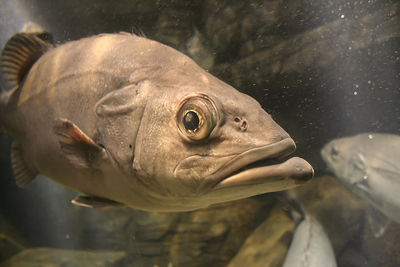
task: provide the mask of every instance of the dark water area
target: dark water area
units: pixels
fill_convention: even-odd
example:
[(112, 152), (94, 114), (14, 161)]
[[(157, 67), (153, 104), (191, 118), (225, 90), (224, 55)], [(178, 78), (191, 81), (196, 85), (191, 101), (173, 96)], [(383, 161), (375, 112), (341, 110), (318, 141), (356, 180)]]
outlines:
[[(100, 33), (113, 33), (123, 31), (140, 34), (168, 45), (192, 57), (197, 63), (222, 80), (256, 99), (278, 124), (290, 134), (297, 146), (295, 154), (307, 160), (314, 167), (316, 179), (295, 191), (296, 195), (310, 213), (320, 222), (330, 239), (338, 266), (400, 266), (400, 251), (397, 244), (400, 239), (400, 224), (391, 221), (383, 237), (375, 238), (366, 219), (364, 203), (353, 195), (329, 173), (320, 154), (322, 147), (332, 139), (364, 133), (381, 133), (400, 134), (400, 3), (394, 0), (332, 1), (269, 0), (233, 1), (182, 1), (178, 0), (158, 1), (84, 1), (0, 0), (0, 44), (4, 45), (11, 36), (21, 30), (25, 23), (32, 21), (40, 25), (53, 35), (55, 43), (59, 44)], [(12, 172), (10, 156), (11, 138), (0, 134), (0, 251), (0, 263), (17, 265), (17, 261), (4, 261), (19, 255), (40, 263), (71, 264), (100, 262), (101, 266), (248, 266), (281, 266), (297, 226), (281, 207), (279, 194), (272, 193), (196, 211), (181, 213), (150, 213), (127, 208), (104, 212), (77, 207), (69, 202), (77, 194), (41, 176), (25, 189), (17, 188)], [(262, 243), (254, 236), (265, 235)], [(282, 226), (276, 229), (271, 227), (278, 224)]]

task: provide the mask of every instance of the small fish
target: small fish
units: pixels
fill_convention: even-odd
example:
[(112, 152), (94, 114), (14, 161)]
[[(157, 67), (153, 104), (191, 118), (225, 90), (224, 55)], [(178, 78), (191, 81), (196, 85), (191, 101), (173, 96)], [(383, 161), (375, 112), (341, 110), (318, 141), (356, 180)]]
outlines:
[(283, 267), (321, 267), (319, 266), (333, 267), (337, 266), (334, 252), (329, 239), (324, 230), (317, 220), (310, 215), (306, 214), (303, 220), (298, 225), (284, 261)]
[(111, 34), (102, 34), (67, 43), (57, 47), (37, 33), (18, 33), (9, 40), (2, 51), (1, 66), (2, 73), (11, 90), (2, 90), (0, 97), (0, 129), (13, 137), (12, 162), (17, 185), (26, 187), (38, 174), (42, 174), (70, 188), (83, 193), (73, 200), (74, 204), (101, 209), (115, 208), (125, 205), (138, 209), (156, 211), (188, 211), (219, 203), (302, 185), (313, 176), (313, 169), (305, 160), (295, 157), (282, 161), (286, 156), (294, 151), (295, 143), (285, 131), (265, 112), (257, 101), (219, 80), (201, 68), (187, 56), (169, 47), (146, 38), (127, 33)]
[(382, 236), (389, 222), (388, 217), (400, 224), (400, 136), (391, 134), (373, 133), (370, 134), (366, 133), (350, 137), (336, 139), (325, 145), (321, 151), (322, 158), (327, 163), (328, 167), (339, 179), (344, 184), (355, 194), (366, 202), (370, 204), (367, 211), (368, 219), (376, 237)]

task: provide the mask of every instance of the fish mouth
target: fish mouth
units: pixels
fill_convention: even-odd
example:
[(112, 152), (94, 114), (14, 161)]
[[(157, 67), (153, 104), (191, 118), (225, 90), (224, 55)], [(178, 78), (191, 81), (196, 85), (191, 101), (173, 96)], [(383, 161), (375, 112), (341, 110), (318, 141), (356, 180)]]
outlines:
[(285, 190), (303, 184), (313, 177), (314, 173), (313, 169), (307, 161), (298, 157), (294, 157), (284, 160), (284, 159), (295, 150), (295, 142), (290, 138), (286, 138), (275, 143), (251, 149), (239, 154), (228, 162), (218, 171), (205, 179), (209, 181), (214, 181), (211, 189), (207, 195), (210, 198), (218, 198), (220, 194), (229, 199), (226, 200), (232, 200), (264, 193)]

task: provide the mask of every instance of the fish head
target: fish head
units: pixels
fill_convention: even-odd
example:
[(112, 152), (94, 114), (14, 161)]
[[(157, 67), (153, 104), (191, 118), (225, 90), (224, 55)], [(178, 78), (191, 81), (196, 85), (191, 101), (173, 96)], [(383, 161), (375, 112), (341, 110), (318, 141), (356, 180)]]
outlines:
[(328, 169), (336, 175), (340, 180), (346, 184), (352, 185), (364, 180), (367, 176), (367, 155), (363, 151), (363, 147), (359, 145), (359, 138), (351, 137), (346, 137), (344, 138), (334, 139), (328, 143), (323, 147), (321, 151), (321, 155), (323, 159), (327, 165)]
[[(240, 92), (206, 72), (188, 60), (184, 59), (185, 68), (172, 68), (158, 74), (149, 83), (152, 88), (152, 95), (147, 101), (142, 117), (135, 144), (133, 165), (136, 175), (145, 188), (156, 201), (161, 210), (190, 210), (207, 206), (211, 204), (243, 198), (268, 192), (284, 190), (303, 184), (313, 176), (313, 169), (306, 161), (296, 157), (285, 161), (281, 160), (295, 150), (295, 143), (290, 137), (271, 117), (256, 100)], [(174, 66), (179, 66), (178, 61)]]

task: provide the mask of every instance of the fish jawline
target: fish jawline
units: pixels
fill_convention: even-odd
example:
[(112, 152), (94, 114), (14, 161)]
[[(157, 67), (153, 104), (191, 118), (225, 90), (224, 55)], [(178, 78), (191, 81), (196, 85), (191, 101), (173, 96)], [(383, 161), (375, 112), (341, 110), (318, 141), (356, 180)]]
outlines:
[[(296, 147), (294, 141), (289, 137), (274, 143), (262, 146), (255, 147), (238, 154), (233, 158), (228, 161), (220, 168), (212, 174), (204, 178), (203, 183), (199, 188), (199, 192), (206, 192), (208, 191), (225, 179), (231, 176), (236, 174), (242, 170), (251, 168), (255, 163), (266, 160), (269, 161), (284, 157), (290, 154), (294, 151)], [(268, 165), (272, 165), (272, 163), (268, 163), (262, 162), (263, 166)]]
[(205, 201), (209, 203), (226, 202), (271, 192), (275, 192), (285, 190), (296, 187), (305, 183), (312, 178), (314, 172), (310, 164), (301, 158), (293, 157), (282, 163), (278, 164), (254, 168), (246, 169), (240, 172), (227, 177), (214, 186), (210, 191), (203, 196)]
[(246, 169), (238, 173), (232, 175), (224, 179), (215, 186), (213, 190), (217, 190), (228, 187), (254, 185), (267, 184), (272, 182), (281, 181), (288, 179), (295, 180), (297, 184), (302, 184), (309, 180), (313, 175), (313, 170), (311, 166), (308, 162), (301, 158), (297, 157), (294, 157), (289, 159), (282, 163), (254, 168)]
[(291, 158), (283, 162), (280, 159), (292, 153), (295, 149), (295, 144), (291, 138), (286, 138), (275, 143), (251, 149), (240, 154), (228, 162), (225, 166), (215, 173), (205, 179), (209, 182), (213, 182), (211, 188), (205, 193), (204, 197), (211, 199), (223, 199), (223, 201), (228, 201), (252, 196), (265, 193), (284, 190), (298, 186), (306, 182), (313, 177), (314, 173), (313, 169), (309, 163), (303, 159), (296, 157)]

